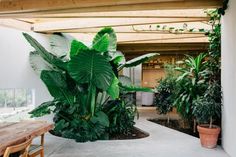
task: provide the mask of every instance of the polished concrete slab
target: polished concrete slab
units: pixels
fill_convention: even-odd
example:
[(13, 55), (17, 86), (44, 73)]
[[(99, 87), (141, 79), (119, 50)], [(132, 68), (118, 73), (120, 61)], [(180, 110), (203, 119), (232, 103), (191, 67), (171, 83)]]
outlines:
[(46, 136), (45, 151), (46, 157), (229, 157), (220, 146), (214, 149), (208, 149), (200, 147), (199, 139), (171, 129), (153, 123), (146, 120), (151, 114), (140, 114), (141, 116), (137, 121), (136, 126), (141, 129), (149, 133), (150, 136), (142, 139), (132, 140), (99, 141), (93, 142), (80, 143), (76, 143), (75, 141), (53, 136), (49, 134)]

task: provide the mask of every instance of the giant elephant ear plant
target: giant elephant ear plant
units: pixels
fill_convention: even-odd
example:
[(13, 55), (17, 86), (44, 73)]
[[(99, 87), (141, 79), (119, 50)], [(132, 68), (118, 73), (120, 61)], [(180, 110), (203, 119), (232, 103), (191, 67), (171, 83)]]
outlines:
[[(116, 51), (117, 42), (116, 39), (116, 35), (112, 28), (104, 28), (94, 37), (91, 48), (87, 46), (83, 43), (74, 39), (70, 42), (70, 49), (65, 49), (69, 42), (64, 42), (63, 36), (54, 37), (50, 45), (54, 46), (53, 52), (48, 51), (38, 42), (28, 34), (24, 33), (23, 34), (26, 39), (36, 51), (30, 52), (30, 61), (32, 68), (39, 73), (41, 79), (47, 87), (49, 92), (54, 99), (51, 101), (45, 102), (29, 113), (34, 117), (38, 117), (47, 114), (54, 113), (54, 120), (55, 124), (54, 133), (63, 137), (75, 139), (75, 140), (80, 142), (89, 141), (106, 138), (110, 135), (108, 130), (110, 124), (114, 125), (119, 124), (118, 128), (123, 123), (113, 122), (119, 119), (110, 116), (116, 116), (117, 114), (108, 110), (109, 108), (112, 110), (118, 106), (109, 107), (109, 104), (115, 105), (111, 102), (119, 100), (119, 103), (124, 104), (122, 99), (119, 97), (120, 93), (120, 89), (131, 91), (147, 91), (152, 92), (151, 89), (125, 85), (119, 80), (118, 71), (125, 67), (130, 67), (135, 66), (150, 59), (150, 58), (159, 55), (155, 53), (144, 55), (126, 62), (122, 53)], [(54, 51), (60, 51), (60, 56)], [(119, 132), (123, 129), (116, 128)], [(131, 119), (125, 118), (133, 121), (133, 114)], [(58, 41), (62, 41), (58, 44), (56, 42)], [(67, 53), (61, 53), (67, 50)], [(62, 43), (66, 43), (63, 47)], [(129, 123), (133, 125), (135, 123)]]

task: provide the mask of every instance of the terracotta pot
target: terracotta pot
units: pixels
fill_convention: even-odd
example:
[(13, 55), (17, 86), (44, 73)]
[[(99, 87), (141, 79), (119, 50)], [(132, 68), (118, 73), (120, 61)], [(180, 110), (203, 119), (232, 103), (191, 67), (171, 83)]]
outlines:
[(209, 125), (198, 125), (197, 128), (199, 133), (201, 144), (203, 147), (208, 148), (215, 148), (217, 144), (218, 137), (220, 132), (220, 128), (214, 124), (212, 128), (209, 128)]

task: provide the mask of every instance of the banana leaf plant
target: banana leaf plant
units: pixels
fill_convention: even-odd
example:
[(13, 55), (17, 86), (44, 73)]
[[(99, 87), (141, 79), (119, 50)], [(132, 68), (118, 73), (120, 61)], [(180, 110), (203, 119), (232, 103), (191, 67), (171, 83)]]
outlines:
[(82, 142), (90, 140), (91, 141), (107, 137), (106, 129), (110, 124), (108, 115), (102, 111), (102, 107), (107, 101), (119, 99), (120, 91), (128, 90), (129, 91), (147, 91), (152, 92), (152, 90), (147, 88), (138, 87), (131, 85), (128, 86), (122, 83), (119, 79), (118, 72), (125, 67), (132, 67), (142, 63), (158, 55), (157, 53), (147, 54), (126, 62), (123, 54), (116, 50), (117, 44), (116, 34), (112, 28), (104, 28), (96, 34), (92, 42), (92, 46), (88, 46), (81, 42), (61, 34), (57, 34), (52, 37), (50, 43), (52, 47), (52, 51), (50, 52), (44, 48), (41, 44), (28, 34), (24, 33), (23, 34), (26, 39), (35, 50), (36, 51), (30, 52), (30, 63), (33, 69), (39, 74), (41, 79), (47, 87), (48, 91), (54, 99), (51, 101), (45, 102), (37, 107), (29, 113), (34, 117), (38, 117), (47, 114), (54, 113), (54, 118), (55, 126), (54, 133), (67, 138), (72, 138)]

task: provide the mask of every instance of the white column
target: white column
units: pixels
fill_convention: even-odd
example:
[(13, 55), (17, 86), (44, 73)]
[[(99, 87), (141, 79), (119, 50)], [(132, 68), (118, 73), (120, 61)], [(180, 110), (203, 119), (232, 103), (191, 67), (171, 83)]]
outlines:
[(222, 128), (223, 142), (223, 146), (226, 152), (232, 157), (236, 157), (236, 1), (234, 0), (230, 0), (229, 3), (229, 7), (222, 19), (222, 79), (223, 97)]

